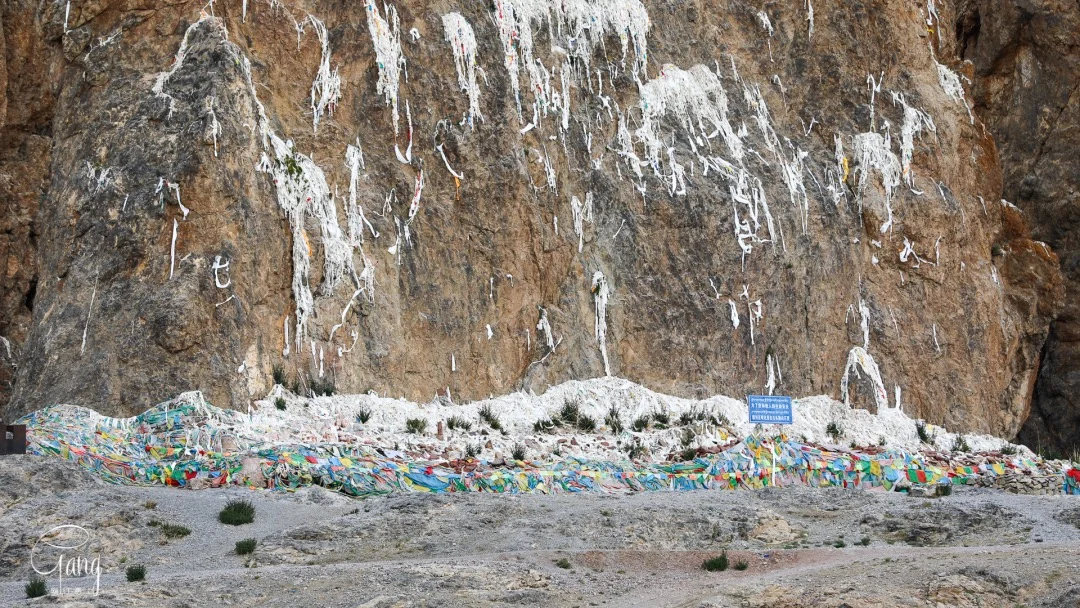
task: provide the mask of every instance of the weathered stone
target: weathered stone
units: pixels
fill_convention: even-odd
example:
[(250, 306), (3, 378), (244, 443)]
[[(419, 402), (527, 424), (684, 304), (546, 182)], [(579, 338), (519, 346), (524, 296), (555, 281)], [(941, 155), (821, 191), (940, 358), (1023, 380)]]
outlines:
[[(664, 159), (660, 178), (648, 166), (640, 184), (618, 151), (616, 108), (641, 125), (639, 90), (629, 65), (618, 67), (618, 38), (610, 34), (588, 69), (575, 58), (567, 131), (553, 113), (530, 131), (528, 77), (521, 119), (488, 3), (398, 2), (409, 74), (398, 95), (409, 102), (414, 134), (411, 162), (400, 163), (390, 148), (408, 146), (405, 112), (396, 139), (390, 111), (376, 91), (377, 67), (364, 10), (308, 3), (276, 9), (253, 3), (245, 21), (231, 4), (196, 25), (197, 8), (172, 4), (151, 12), (119, 0), (80, 7), (64, 28), (63, 10), (16, 11), (26, 26), (8, 57), (42, 48), (42, 61), (20, 61), (27, 86), (9, 89), (8, 117), (47, 94), (34, 114), (48, 127), (46, 154), (34, 156), (34, 170), (46, 178), (35, 220), (36, 255), (17, 263), (16, 304), (38, 274), (32, 310), (24, 309), (14, 395), (5, 416), (57, 402), (75, 402), (110, 413), (133, 413), (185, 389), (199, 388), (214, 403), (241, 408), (270, 389), (275, 364), (302, 388), (332, 379), (336, 390), (399, 395), (426, 401), (439, 389), (465, 400), (606, 373), (596, 331), (595, 274), (601, 271), (610, 289), (605, 328), (610, 372), (666, 392), (688, 396), (762, 391), (770, 355), (780, 366), (784, 393), (837, 395), (851, 347), (866, 346), (879, 365), (889, 398), (899, 386), (907, 411), (957, 430), (1015, 435), (1027, 413), (1042, 342), (1061, 298), (1054, 255), (1039, 248), (1001, 205), (1001, 174), (994, 142), (942, 88), (936, 60), (959, 69), (946, 43), (927, 44), (925, 7), (897, 0), (868, 3), (816, 0), (813, 35), (804, 3), (770, 5), (771, 36), (754, 8), (697, 0), (675, 6), (651, 0), (647, 78), (700, 64), (721, 74), (734, 129), (747, 129), (748, 165), (760, 177), (778, 232), (744, 256), (732, 228), (749, 218), (716, 167), (706, 176), (696, 151), (735, 159), (719, 138), (688, 137), (674, 117), (662, 119), (664, 141), (684, 166), (687, 194), (671, 196), (673, 167)], [(325, 239), (314, 217), (302, 218), (315, 301), (304, 340), (297, 339), (292, 236), (270, 176), (254, 170), (264, 155), (255, 92), (271, 129), (315, 160), (336, 192), (336, 216), (344, 218), (350, 174), (344, 166), (346, 144), (362, 143), (367, 167), (358, 174), (357, 200), (378, 232), (350, 257), (358, 272), (370, 262), (376, 290), (369, 302), (348, 276), (335, 290), (324, 284)], [(879, 173), (871, 171), (858, 198), (859, 159), (853, 154), (853, 136), (888, 129), (895, 154), (906, 113), (895, 92), (936, 125), (912, 140), (912, 187), (897, 187), (888, 205)], [(459, 123), (466, 107), (440, 17), (451, 8), (460, 10), (476, 30), (484, 120), (470, 128)], [(300, 34), (290, 12), (323, 20), (343, 96), (314, 133), (308, 98), (322, 53), (313, 25)], [(535, 55), (556, 78), (566, 57), (538, 22)], [(786, 185), (779, 158), (796, 159), (808, 197), (806, 209)], [(575, 236), (570, 199), (593, 195), (593, 219)], [(754, 104), (765, 103), (777, 137), (766, 142), (755, 119)], [(424, 189), (405, 241), (404, 226), (422, 160)], [(547, 312), (557, 347), (551, 350), (536, 330), (539, 306)], [(158, 95), (151, 90), (159, 74), (169, 69), (185, 35), (187, 50)], [(874, 408), (873, 390), (865, 380), (853, 383), (854, 404)], [(872, 106), (865, 80), (869, 72), (884, 83)], [(227, 286), (219, 289), (213, 265), (228, 261)], [(836, 159), (834, 135), (841, 135), (845, 160)], [(742, 320), (733, 328), (729, 298)], [(908, 241), (919, 258), (900, 255)], [(548, 159), (556, 188), (546, 187)]]

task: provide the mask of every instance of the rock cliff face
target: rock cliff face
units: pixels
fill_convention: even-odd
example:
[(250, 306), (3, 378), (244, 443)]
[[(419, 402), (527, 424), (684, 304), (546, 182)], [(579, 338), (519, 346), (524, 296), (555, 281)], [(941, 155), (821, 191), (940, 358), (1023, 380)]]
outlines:
[(1028, 0), (1001, 2), (967, 0), (960, 5), (956, 22), (959, 55), (974, 64), (973, 91), (977, 114), (984, 119), (998, 144), (1003, 168), (1004, 195), (1025, 212), (1036, 238), (1045, 241), (1061, 256), (1066, 295), (1064, 309), (1052, 324), (1033, 401), (1033, 412), (1019, 437), (1032, 446), (1054, 446), (1066, 449), (1080, 447), (1080, 244), (1080, 157), (1076, 154), (1080, 119), (1080, 4), (1074, 1)]
[(1002, 173), (994, 141), (975, 115), (951, 34), (952, 9), (895, 0), (791, 3), (503, 0), (487, 3), (426, 0), (404, 3), (269, 3), (253, 1), (147, 7), (134, 1), (56, 3), (4, 9), (8, 107), (3, 161), (5, 198), (3, 333), (11, 343), (15, 377), (7, 415), (58, 402), (75, 402), (111, 413), (132, 413), (182, 390), (201, 388), (214, 403), (241, 408), (270, 388), (275, 365), (301, 384), (429, 399), (439, 390), (461, 400), (611, 373), (681, 396), (775, 391), (799, 395), (843, 392), (865, 408), (896, 406), (954, 428), (1014, 436), (1028, 416), (1042, 345), (1063, 298), (1056, 254), (1029, 234), (1022, 214), (1002, 200)]

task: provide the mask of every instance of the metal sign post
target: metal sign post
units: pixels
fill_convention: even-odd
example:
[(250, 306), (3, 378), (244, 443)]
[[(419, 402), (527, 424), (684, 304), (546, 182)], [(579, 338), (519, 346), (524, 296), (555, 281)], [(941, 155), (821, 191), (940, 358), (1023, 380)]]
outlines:
[[(749, 417), (749, 423), (754, 424), (762, 424), (789, 425), (793, 423), (793, 417), (792, 400), (790, 396), (773, 396), (751, 395), (747, 398)], [(772, 461), (770, 481), (770, 485), (775, 487), (775, 474), (776, 470), (775, 455), (775, 439), (770, 449)]]

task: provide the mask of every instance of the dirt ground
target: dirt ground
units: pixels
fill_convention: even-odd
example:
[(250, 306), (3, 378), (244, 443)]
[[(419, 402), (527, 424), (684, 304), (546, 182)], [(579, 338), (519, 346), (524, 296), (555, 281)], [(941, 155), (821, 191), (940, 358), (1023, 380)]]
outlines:
[[(1076, 497), (1015, 495), (992, 490), (959, 487), (951, 496), (929, 499), (876, 491), (799, 488), (760, 491), (558, 495), (404, 494), (357, 500), (316, 488), (290, 493), (230, 489), (195, 491), (105, 485), (68, 463), (26, 456), (0, 458), (0, 606), (327, 606), (331, 607), (486, 606), (887, 607), (891, 606), (1080, 607), (1080, 501)], [(100, 593), (70, 593), (93, 579), (65, 578), (64, 595), (26, 600), (24, 587), (31, 575), (31, 551), (40, 570), (51, 568), (57, 551), (36, 543), (52, 527), (65, 524), (81, 525), (101, 566)], [(257, 510), (256, 522), (236, 527), (218, 523), (217, 514), (228, 499), (251, 499)], [(726, 551), (731, 566), (721, 573), (702, 570), (702, 561)], [(124, 569), (136, 563), (147, 566), (146, 582), (126, 583)], [(259, 542), (252, 556), (235, 555), (235, 542), (249, 537)], [(161, 523), (189, 527), (189, 536), (166, 538)], [(46, 579), (55, 594), (56, 574)]]

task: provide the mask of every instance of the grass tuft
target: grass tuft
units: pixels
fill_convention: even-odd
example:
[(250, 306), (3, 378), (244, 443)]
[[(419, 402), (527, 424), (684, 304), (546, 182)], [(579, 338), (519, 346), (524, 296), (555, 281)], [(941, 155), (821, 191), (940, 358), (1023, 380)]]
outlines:
[(357, 413), (356, 420), (361, 424), (366, 424), (370, 419), (372, 415), (371, 410), (367, 407), (361, 407)]
[(489, 425), (490, 428), (494, 430), (502, 430), (502, 426), (500, 421), (490, 405), (486, 404), (479, 410), (479, 415), (482, 420)]
[(581, 414), (577, 419), (576, 427), (583, 432), (591, 432), (595, 431), (597, 425), (595, 420), (587, 415)]
[(748, 564), (744, 559), (739, 561), (734, 564), (734, 569), (738, 571), (744, 571), (748, 569)]
[(136, 582), (145, 580), (146, 571), (146, 567), (143, 565), (133, 565), (127, 567), (125, 571), (126, 579), (129, 582)]
[(428, 422), (426, 418), (411, 418), (406, 420), (405, 429), (407, 433), (414, 434), (423, 434), (426, 430)]
[(163, 535), (168, 539), (182, 538), (188, 536), (191, 532), (191, 530), (185, 526), (169, 523), (160, 523), (160, 529)]
[(285, 371), (283, 367), (279, 364), (275, 364), (272, 368), (272, 377), (275, 385), (285, 386), (287, 380)]
[(577, 399), (569, 398), (564, 401), (563, 409), (562, 407), (559, 416), (562, 421), (567, 424), (572, 426), (577, 424), (580, 413), (580, 403)]
[(637, 417), (633, 422), (633, 427), (634, 431), (639, 432), (645, 431), (648, 427), (651, 421), (651, 417), (647, 414)]
[(557, 567), (564, 569), (571, 569), (571, 564), (568, 559), (564, 557), (559, 559), (554, 562)]
[(729, 560), (725, 549), (719, 556), (718, 556), (704, 560), (702, 564), (702, 568), (707, 571), (711, 572), (726, 571), (729, 565)]
[(619, 412), (616, 406), (611, 406), (605, 418), (605, 423), (614, 435), (623, 432), (624, 426)]
[(458, 429), (469, 431), (472, 427), (472, 423), (464, 418), (456, 415), (454, 415), (447, 419), (446, 424), (447, 428), (451, 430)]
[(245, 555), (253, 553), (255, 551), (257, 544), (257, 539), (252, 538), (242, 540), (235, 542), (235, 553), (238, 555)]
[(524, 445), (520, 444), (515, 444), (512, 449), (511, 453), (513, 460), (518, 461), (524, 461), (526, 458), (526, 449)]
[(45, 579), (35, 576), (25, 585), (26, 597), (31, 599), (45, 596), (48, 592), (48, 588)]
[(282, 411), (286, 410), (287, 405), (285, 399), (281, 397), (277, 397), (275, 401), (275, 405), (277, 409)]
[(843, 427), (838, 423), (832, 420), (827, 426), (826, 430), (826, 434), (830, 436), (835, 443), (844, 433)]
[(255, 506), (249, 501), (245, 499), (233, 499), (228, 501), (223, 509), (219, 514), (219, 521), (224, 524), (231, 525), (239, 525), (251, 523), (255, 520)]

